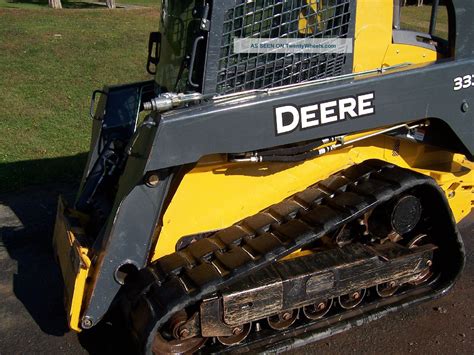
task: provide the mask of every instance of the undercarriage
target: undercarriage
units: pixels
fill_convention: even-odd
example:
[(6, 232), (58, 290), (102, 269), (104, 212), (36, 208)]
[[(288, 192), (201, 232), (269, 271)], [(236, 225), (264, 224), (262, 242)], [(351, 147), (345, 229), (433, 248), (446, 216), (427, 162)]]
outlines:
[(326, 337), (343, 328), (414, 302), (437, 296), (449, 289), (462, 267), (463, 249), (449, 210), (440, 207), (444, 197), (430, 178), (380, 161), (372, 160), (345, 170), (265, 210), (213, 235), (197, 241), (175, 253), (159, 259), (139, 274), (130, 284), (128, 315), (134, 334), (148, 334), (147, 338), (136, 338), (143, 350), (156, 353), (217, 352), (287, 348), (298, 343), (298, 337)]

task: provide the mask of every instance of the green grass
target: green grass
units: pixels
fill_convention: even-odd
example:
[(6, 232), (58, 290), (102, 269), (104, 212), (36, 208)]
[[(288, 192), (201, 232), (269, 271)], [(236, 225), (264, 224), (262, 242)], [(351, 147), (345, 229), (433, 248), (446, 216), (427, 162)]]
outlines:
[[(429, 29), (431, 14), (431, 6), (426, 5), (421, 7), (413, 6), (402, 7), (401, 22), (401, 29), (412, 30), (427, 33)], [(436, 35), (442, 38), (447, 39), (448, 35), (448, 18), (447, 11), (445, 6), (440, 6), (437, 19), (437, 24), (435, 34)]]
[[(4, 8), (11, 9), (39, 9), (48, 7), (48, 0), (0, 0), (0, 9)], [(99, 5), (93, 4), (92, 1), (97, 2), (100, 0), (62, 0), (62, 5), (64, 9), (102, 9), (106, 10), (106, 7)], [(156, 7), (158, 3), (158, 0), (116, 0), (116, 5), (130, 5), (141, 6)]]
[(157, 27), (158, 19), (157, 10), (149, 8), (141, 10), (26, 10), (0, 10), (0, 67), (2, 71), (0, 78), (0, 190), (14, 189), (25, 185), (80, 177), (84, 157), (79, 155), (78, 159), (65, 160), (58, 158), (72, 156), (88, 151), (91, 123), (87, 113), (91, 91), (106, 84), (114, 84), (150, 79), (145, 70), (145, 64), (148, 33)]
[[(86, 9), (75, 9), (53, 10), (45, 8), (46, 0), (18, 0), (14, 5), (25, 9), (1, 9), (10, 4), (7, 0), (0, 0), (0, 67), (2, 71), (0, 78), (0, 191), (11, 190), (33, 184), (61, 181), (76, 181), (80, 178), (89, 146), (91, 122), (88, 117), (89, 101), (92, 91), (105, 85), (131, 82), (150, 78), (145, 71), (145, 64), (148, 33), (157, 27), (159, 12), (154, 8), (128, 10)], [(404, 7), (402, 17), (405, 28), (412, 28), (426, 31), (430, 15), (430, 7)], [(122, 0), (117, 3), (156, 5), (156, 0)], [(447, 33), (446, 14), (441, 11), (439, 25), (441, 33)], [(91, 7), (87, 2), (62, 2), (69, 7)]]

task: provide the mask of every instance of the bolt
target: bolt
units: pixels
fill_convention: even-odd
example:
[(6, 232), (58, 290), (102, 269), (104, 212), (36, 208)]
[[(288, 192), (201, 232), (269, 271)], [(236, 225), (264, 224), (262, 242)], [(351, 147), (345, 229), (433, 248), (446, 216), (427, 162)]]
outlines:
[(469, 110), (469, 106), (468, 102), (464, 101), (461, 106), (461, 108), (462, 112), (467, 113)]
[(180, 329), (179, 333), (179, 337), (182, 338), (186, 338), (190, 335), (190, 331), (186, 328), (181, 328), (183, 329)]
[(389, 286), (390, 288), (394, 288), (396, 285), (397, 284), (393, 281), (391, 281), (390, 283), (389, 281)]
[(360, 293), (358, 292), (354, 292), (351, 297), (352, 297), (352, 299), (356, 300), (360, 298)]
[(326, 307), (325, 303), (323, 302), (322, 302), (318, 304), (317, 309), (321, 311), (325, 309)]
[(448, 198), (453, 198), (455, 195), (455, 191), (450, 191), (448, 195)]
[(431, 267), (432, 265), (432, 261), (431, 260), (427, 260), (426, 265), (426, 266)]
[(83, 318), (82, 323), (82, 328), (86, 329), (90, 329), (93, 325), (93, 322), (91, 318), (87, 316)]
[(285, 312), (284, 314), (283, 312), (282, 319), (286, 321), (290, 319), (291, 319), (291, 314), (289, 312)]
[(156, 174), (152, 174), (147, 177), (147, 179), (146, 184), (150, 187), (156, 187), (159, 183), (159, 176)]
[(234, 329), (233, 327), (232, 334), (235, 335), (240, 335), (243, 331), (244, 330), (240, 327), (235, 327)]

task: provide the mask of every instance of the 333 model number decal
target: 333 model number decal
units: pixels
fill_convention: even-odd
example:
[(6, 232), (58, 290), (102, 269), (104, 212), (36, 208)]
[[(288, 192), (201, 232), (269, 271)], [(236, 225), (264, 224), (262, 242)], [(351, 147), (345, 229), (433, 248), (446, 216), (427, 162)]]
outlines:
[(466, 75), (464, 76), (455, 78), (454, 81), (454, 91), (458, 91), (460, 90), (469, 88), (474, 86), (474, 75)]

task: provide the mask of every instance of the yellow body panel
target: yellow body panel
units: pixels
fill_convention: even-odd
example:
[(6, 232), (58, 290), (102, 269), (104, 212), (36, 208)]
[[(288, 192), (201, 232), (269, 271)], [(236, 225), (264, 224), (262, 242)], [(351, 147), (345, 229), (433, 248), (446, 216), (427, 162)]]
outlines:
[(356, 22), (354, 42), (354, 72), (359, 72), (404, 63), (418, 64), (432, 62), (438, 59), (438, 53), (429, 49), (423, 47), (392, 43), (393, 5), (393, 0), (357, 0)]
[(159, 237), (151, 261), (176, 251), (176, 245), (180, 238), (224, 228), (248, 216), (258, 212), (350, 165), (374, 158), (380, 159), (415, 170), (435, 178), (443, 189), (448, 192), (453, 183), (460, 184), (456, 188), (457, 193), (449, 199), (457, 222), (471, 211), (471, 200), (469, 196), (473, 183), (472, 163), (464, 160), (462, 156), (450, 153), (431, 147), (404, 140), (400, 140), (386, 136), (381, 136), (366, 140), (350, 148), (346, 148), (300, 164), (286, 164), (268, 163), (254, 164), (230, 163), (210, 165), (199, 165), (184, 176), (171, 202), (165, 212)]
[(68, 322), (71, 329), (80, 332), (80, 314), (82, 306), (87, 277), (90, 270), (91, 263), (88, 255), (88, 249), (84, 247), (84, 243), (80, 241), (80, 236), (85, 234), (81, 228), (73, 224), (67, 211), (65, 203), (61, 197), (58, 202), (58, 207), (53, 238), (53, 247), (58, 258), (64, 280), (65, 304), (68, 314)]

